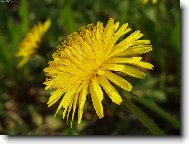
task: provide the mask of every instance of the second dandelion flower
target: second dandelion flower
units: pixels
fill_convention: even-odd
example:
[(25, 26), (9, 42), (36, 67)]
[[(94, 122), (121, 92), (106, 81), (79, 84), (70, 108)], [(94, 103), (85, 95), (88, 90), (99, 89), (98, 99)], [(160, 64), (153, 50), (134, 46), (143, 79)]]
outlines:
[(47, 20), (43, 23), (43, 24), (39, 22), (38, 24), (33, 26), (29, 32), (27, 34), (24, 39), (21, 43), (19, 49), (19, 50), (16, 54), (17, 57), (21, 57), (21, 59), (17, 66), (19, 68), (26, 64), (32, 56), (36, 53), (38, 48), (39, 48), (39, 45), (41, 42), (45, 33), (47, 32), (51, 24), (51, 20), (49, 19)]

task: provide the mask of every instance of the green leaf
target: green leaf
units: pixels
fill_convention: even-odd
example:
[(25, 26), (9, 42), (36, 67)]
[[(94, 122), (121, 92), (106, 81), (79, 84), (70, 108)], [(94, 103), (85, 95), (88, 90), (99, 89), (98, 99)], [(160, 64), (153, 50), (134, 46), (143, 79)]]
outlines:
[(167, 121), (172, 124), (175, 128), (180, 129), (180, 124), (178, 120), (172, 116), (167, 112), (156, 104), (155, 102), (148, 100), (144, 98), (140, 98), (136, 99), (136, 100), (141, 103), (148, 108), (156, 113)]
[(144, 96), (144, 97), (154, 101), (165, 101), (166, 99), (166, 95), (162, 90), (154, 89), (148, 89), (150, 90), (146, 90)]
[(170, 42), (172, 45), (172, 46), (175, 56), (177, 56), (178, 60), (180, 60), (179, 57), (180, 59), (179, 55), (180, 57), (180, 15), (178, 12), (176, 15), (175, 23), (176, 23), (171, 32), (170, 41)]
[(70, 33), (74, 32), (76, 29), (75, 21), (73, 11), (71, 6), (70, 1), (66, 0), (63, 4), (62, 8), (60, 10), (60, 17), (59, 22), (62, 28), (63, 26), (64, 30), (65, 28), (67, 32)]
[(123, 98), (123, 102), (124, 106), (126, 106), (138, 119), (144, 126), (148, 128), (150, 132), (154, 135), (165, 135), (165, 132), (159, 128), (157, 124), (142, 111), (142, 110), (129, 100), (129, 97), (123, 96), (125, 97), (121, 97)]
[(18, 12), (21, 19), (21, 26), (20, 24), (22, 32), (24, 34), (28, 31), (29, 25), (29, 19), (28, 4), (28, 0), (21, 0), (19, 7), (19, 12)]

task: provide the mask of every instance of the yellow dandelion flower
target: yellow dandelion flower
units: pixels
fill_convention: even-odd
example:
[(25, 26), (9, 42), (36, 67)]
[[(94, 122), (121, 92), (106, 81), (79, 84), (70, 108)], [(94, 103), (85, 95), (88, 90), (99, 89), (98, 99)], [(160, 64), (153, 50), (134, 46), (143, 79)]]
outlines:
[(51, 20), (49, 19), (47, 20), (43, 23), (43, 24), (39, 22), (37, 25), (34, 25), (25, 37), (23, 41), (22, 41), (20, 45), (19, 50), (16, 54), (16, 56), (21, 57), (22, 57), (21, 61), (18, 63), (18, 67), (22, 67), (23, 65), (27, 63), (31, 56), (34, 55), (39, 47), (39, 45), (41, 42), (44, 35), (47, 31), (49, 28), (51, 24)]
[(153, 65), (149, 63), (142, 61), (142, 57), (138, 57), (137, 55), (151, 51), (152, 47), (149, 40), (138, 40), (144, 35), (138, 30), (136, 31), (122, 41), (118, 42), (119, 38), (127, 33), (131, 30), (128, 26), (128, 24), (123, 24), (119, 29), (119, 22), (114, 23), (114, 19), (110, 19), (105, 27), (104, 27), (102, 22), (97, 22), (97, 24), (91, 24), (80, 29), (79, 33), (75, 32), (68, 37), (67, 40), (62, 43), (57, 47), (57, 51), (53, 55), (53, 61), (49, 61), (49, 67), (45, 68), (44, 71), (48, 77), (45, 83), (47, 89), (53, 90), (47, 104), (50, 106), (56, 103), (61, 97), (61, 101), (56, 112), (56, 113), (62, 108), (64, 109), (63, 114), (63, 120), (67, 114), (67, 121), (71, 110), (72, 110), (72, 114), (71, 125), (74, 118), (76, 107), (78, 107), (78, 124), (81, 122), (86, 96), (90, 93), (94, 107), (99, 118), (104, 117), (102, 101), (103, 99), (103, 89), (114, 103), (120, 105), (123, 100), (111, 83), (118, 85), (121, 88), (128, 91), (132, 91), (132, 85), (115, 72), (119, 72), (134, 77), (143, 79), (145, 77), (145, 73), (136, 68), (139, 67), (152, 69)]
[[(148, 0), (141, 0), (141, 2), (144, 4), (146, 4), (150, 1)], [(153, 4), (156, 4), (157, 2), (157, 0), (151, 0)]]

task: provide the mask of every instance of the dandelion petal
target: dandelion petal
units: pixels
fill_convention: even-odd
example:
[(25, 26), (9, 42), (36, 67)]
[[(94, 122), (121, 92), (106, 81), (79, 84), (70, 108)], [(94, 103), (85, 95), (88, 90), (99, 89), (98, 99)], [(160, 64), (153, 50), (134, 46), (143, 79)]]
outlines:
[(79, 97), (79, 104), (78, 117), (78, 125), (81, 121), (83, 112), (83, 109), (86, 99), (88, 86), (87, 83), (82, 89), (80, 94)]
[(100, 83), (100, 84), (108, 95), (112, 100), (114, 103), (119, 104), (123, 101), (122, 100), (119, 94), (116, 90), (105, 77), (101, 76), (98, 76), (98, 80)]
[(78, 99), (78, 97), (79, 93), (76, 93), (74, 97), (73, 110), (72, 115), (71, 126), (72, 128), (72, 123), (74, 118), (76, 106)]
[(103, 93), (101, 88), (99, 84), (98, 85), (97, 80), (95, 80), (96, 78), (89, 84), (89, 87), (91, 95), (93, 104), (98, 116), (100, 117), (98, 118), (100, 118), (104, 117), (103, 110), (102, 102), (101, 102), (103, 97)]
[(132, 85), (128, 82), (119, 76), (115, 74), (112, 73), (112, 72), (105, 70), (104, 69), (105, 74), (104, 74), (107, 79), (108, 79), (120, 87), (128, 91), (131, 91), (132, 89)]
[(114, 64), (108, 64), (104, 66), (106, 67), (106, 69), (114, 71), (118, 71), (126, 74), (137, 78), (144, 79), (144, 78), (146, 74), (139, 70), (133, 67), (128, 66), (124, 65)]

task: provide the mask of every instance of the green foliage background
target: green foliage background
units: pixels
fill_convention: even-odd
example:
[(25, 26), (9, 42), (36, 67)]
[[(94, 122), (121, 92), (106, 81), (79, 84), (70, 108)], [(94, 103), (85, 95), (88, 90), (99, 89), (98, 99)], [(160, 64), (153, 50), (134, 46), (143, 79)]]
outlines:
[[(126, 95), (151, 118), (156, 122), (161, 129), (165, 131), (167, 135), (180, 135), (180, 67), (180, 4), (178, 0), (158, 0), (158, 3), (154, 5), (150, 2), (146, 5), (141, 4), (138, 0), (85, 0), (81, 1), (73, 0), (47, 0), (41, 1), (35, 0), (31, 1), (27, 0), (21, 0), (19, 1), (13, 0), (13, 2), (6, 3), (0, 2), (0, 134), (19, 135), (86, 135), (91, 134), (134, 135), (151, 135), (149, 132), (124, 105), (118, 106), (110, 102), (109, 98), (103, 101), (105, 117), (100, 121), (94, 111), (90, 98), (86, 104), (82, 123), (78, 126), (76, 120), (72, 129), (62, 117), (60, 112), (55, 119), (53, 116), (58, 105), (48, 108), (46, 104), (49, 96), (49, 92), (44, 90), (44, 85), (42, 84), (45, 80), (43, 69), (47, 66), (52, 54), (56, 50), (56, 46), (68, 36), (72, 32), (76, 31), (82, 26), (99, 21), (106, 23), (111, 16), (122, 23), (128, 22), (130, 27), (134, 30), (140, 30), (144, 35), (143, 39), (150, 39), (153, 46), (153, 51), (144, 55), (144, 59), (150, 62), (155, 66), (153, 71), (150, 71), (145, 80), (133, 79), (130, 80), (134, 86), (133, 92), (137, 97), (120, 90), (123, 96)], [(40, 21), (44, 22), (47, 18), (51, 18), (52, 22), (52, 26), (45, 36), (41, 45), (38, 54), (34, 55), (26, 65), (20, 69), (15, 68), (19, 60), (15, 55), (18, 50), (20, 43), (28, 31), (32, 26)]]

